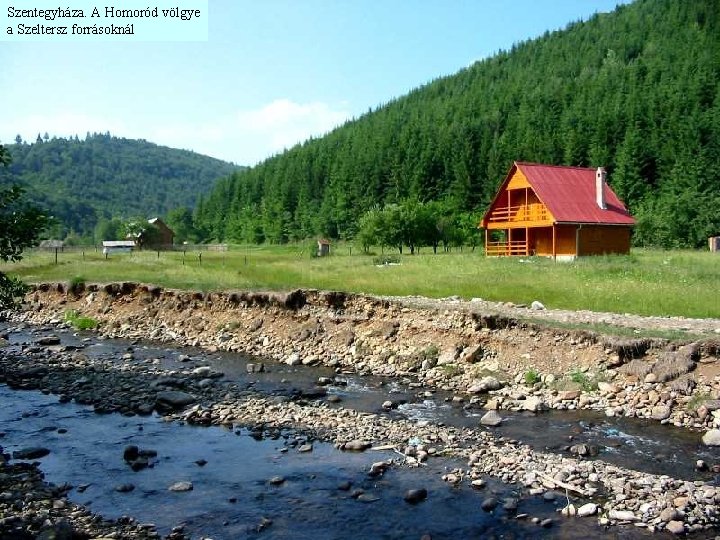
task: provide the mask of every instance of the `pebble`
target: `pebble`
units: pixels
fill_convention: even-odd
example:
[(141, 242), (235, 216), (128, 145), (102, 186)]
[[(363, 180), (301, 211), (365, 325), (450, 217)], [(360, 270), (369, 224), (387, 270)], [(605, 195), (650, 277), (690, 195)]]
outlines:
[(637, 521), (638, 517), (634, 515), (633, 511), (623, 510), (617, 510), (613, 509), (608, 513), (608, 517), (612, 520), (623, 521)]
[(484, 511), (489, 512), (493, 510), (497, 507), (498, 503), (498, 500), (492, 497), (484, 499), (481, 503), (481, 507)]
[(678, 520), (674, 520), (667, 523), (666, 528), (669, 532), (674, 533), (672, 534), (680, 535), (685, 533), (684, 523)]
[(373, 445), (369, 442), (360, 440), (351, 440), (343, 445), (342, 449), (348, 451), (352, 451), (361, 452), (368, 449)]
[(587, 503), (577, 508), (577, 513), (578, 517), (585, 517), (594, 515), (597, 511), (597, 505), (594, 503)]
[(427, 498), (428, 494), (427, 490), (424, 487), (419, 489), (410, 489), (405, 492), (404, 499), (407, 502), (411, 504), (415, 504), (424, 500)]
[(181, 481), (174, 483), (168, 487), (168, 490), (174, 492), (185, 492), (193, 490), (193, 486), (192, 482), (186, 481)]

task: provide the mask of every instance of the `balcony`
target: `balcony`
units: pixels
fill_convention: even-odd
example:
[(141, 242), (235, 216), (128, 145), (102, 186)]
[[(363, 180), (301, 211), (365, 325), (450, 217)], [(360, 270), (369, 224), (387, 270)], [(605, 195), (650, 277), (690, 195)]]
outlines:
[(486, 256), (529, 256), (530, 254), (528, 242), (524, 240), (519, 241), (501, 242), (488, 242), (485, 247), (485, 252)]
[(532, 224), (540, 222), (547, 222), (551, 220), (551, 217), (545, 206), (541, 203), (533, 203), (531, 204), (507, 207), (500, 207), (493, 210), (488, 219), (488, 224), (497, 224), (501, 223), (506, 224), (510, 223), (518, 225), (525, 224)]

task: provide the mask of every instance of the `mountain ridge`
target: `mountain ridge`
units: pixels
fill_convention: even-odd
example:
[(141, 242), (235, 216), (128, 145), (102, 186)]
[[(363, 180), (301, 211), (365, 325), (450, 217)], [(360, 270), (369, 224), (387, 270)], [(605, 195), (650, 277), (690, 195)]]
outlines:
[(16, 143), (5, 146), (12, 159), (8, 167), (0, 168), (0, 183), (18, 183), (26, 189), (28, 200), (49, 212), (60, 223), (50, 232), (61, 238), (70, 233), (89, 236), (99, 221), (105, 219), (161, 216), (177, 207), (194, 207), (201, 196), (209, 191), (216, 181), (241, 167), (191, 151), (171, 148), (139, 139), (130, 139), (95, 133), (84, 138), (39, 138), (33, 143)]
[(309, 140), (242, 172), (238, 172), (221, 181), (198, 206), (197, 220), (207, 236), (221, 240), (281, 242), (320, 234), (332, 238), (354, 238), (360, 217), (371, 208), (412, 199), (422, 201), (442, 200), (459, 211), (482, 213), (514, 160), (558, 165), (605, 166), (612, 186), (638, 219), (634, 242), (640, 245), (701, 246), (709, 235), (720, 233), (720, 218), (713, 209), (719, 206), (717, 162), (720, 158), (720, 36), (720, 1), (639, 0), (521, 43), (449, 76), (440, 77), (318, 138)]

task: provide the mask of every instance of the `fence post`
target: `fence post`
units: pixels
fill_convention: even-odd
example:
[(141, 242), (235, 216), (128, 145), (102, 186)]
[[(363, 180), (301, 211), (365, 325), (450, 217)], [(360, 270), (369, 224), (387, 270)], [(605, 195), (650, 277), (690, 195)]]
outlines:
[(182, 264), (184, 267), (185, 263), (185, 259), (186, 251), (184, 250), (183, 251)]
[(58, 263), (58, 249), (57, 247), (54, 249), (55, 253), (55, 265), (59, 264)]
[(201, 266), (202, 262), (202, 252), (199, 252), (198, 255), (199, 263)]

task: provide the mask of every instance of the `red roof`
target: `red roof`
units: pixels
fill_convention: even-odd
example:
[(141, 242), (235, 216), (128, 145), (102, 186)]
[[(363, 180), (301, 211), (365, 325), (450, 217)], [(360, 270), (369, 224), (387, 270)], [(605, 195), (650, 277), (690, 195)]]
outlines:
[(517, 168), (523, 173), (537, 196), (555, 218), (556, 223), (594, 223), (618, 225), (634, 225), (635, 221), (606, 182), (603, 191), (607, 209), (601, 209), (596, 203), (595, 184), (596, 169), (515, 162), (511, 168), (498, 194), (502, 192)]

